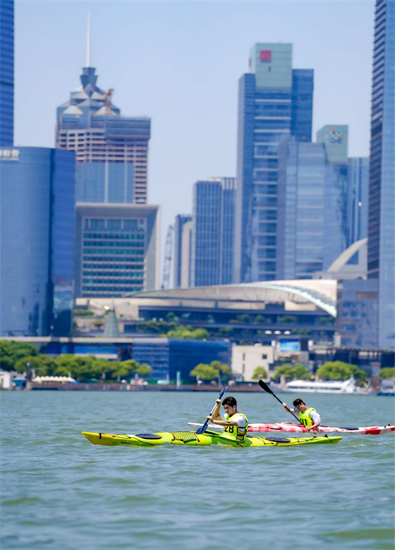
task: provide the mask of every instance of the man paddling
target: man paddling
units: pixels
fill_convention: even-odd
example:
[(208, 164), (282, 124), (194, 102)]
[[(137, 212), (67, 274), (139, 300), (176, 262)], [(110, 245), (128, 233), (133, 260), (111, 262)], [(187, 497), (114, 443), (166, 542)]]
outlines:
[(290, 409), (285, 402), (282, 403), (283, 407), (290, 413), (294, 413), (298, 412), (300, 421), (302, 425), (306, 427), (307, 431), (316, 429), (320, 426), (321, 422), (321, 418), (314, 408), (310, 408), (306, 406), (302, 399), (298, 398), (293, 401), (294, 409)]
[(237, 411), (237, 402), (235, 398), (230, 395), (223, 400), (222, 404), (226, 412), (225, 419), (222, 419), (219, 412), (220, 410), (221, 402), (220, 398), (216, 400), (216, 407), (212, 414), (207, 417), (213, 424), (224, 426), (224, 432), (230, 437), (239, 441), (244, 441), (248, 428), (248, 419), (244, 414)]

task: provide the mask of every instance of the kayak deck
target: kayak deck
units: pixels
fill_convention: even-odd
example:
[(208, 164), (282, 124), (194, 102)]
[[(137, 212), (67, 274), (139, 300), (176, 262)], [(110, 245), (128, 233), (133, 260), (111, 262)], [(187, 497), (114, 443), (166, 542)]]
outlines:
[(395, 432), (395, 426), (387, 425), (389, 426), (351, 427), (339, 427), (321, 426), (316, 430), (307, 431), (305, 427), (299, 424), (290, 422), (282, 422), (280, 423), (264, 423), (250, 424), (248, 428), (248, 432), (256, 433), (257, 432), (273, 432), (296, 433), (341, 433), (359, 435), (380, 435), (386, 433)]
[(265, 438), (248, 436), (244, 441), (237, 441), (225, 435), (207, 431), (203, 434), (197, 434), (191, 431), (183, 432), (169, 432), (149, 434), (124, 435), (86, 432), (81, 432), (90, 442), (96, 445), (115, 446), (125, 446), (152, 447), (165, 444), (196, 446), (204, 446), (220, 444), (235, 447), (271, 447), (276, 446), (285, 447), (310, 444), (330, 444), (337, 443), (343, 438), (340, 436), (318, 436), (290, 438), (276, 437)]

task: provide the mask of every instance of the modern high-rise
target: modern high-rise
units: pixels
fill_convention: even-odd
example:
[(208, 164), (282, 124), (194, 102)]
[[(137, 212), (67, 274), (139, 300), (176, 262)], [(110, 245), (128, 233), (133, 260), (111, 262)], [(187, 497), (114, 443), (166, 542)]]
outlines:
[(281, 143), (279, 149), (277, 256), (277, 276), (282, 279), (302, 279), (311, 278), (315, 272), (326, 270), (347, 247), (347, 171), (342, 171), (343, 165), (328, 162), (325, 143), (312, 143), (298, 142), (293, 137)]
[(203, 286), (221, 284), (229, 284), (233, 282), (233, 257), (234, 235), (235, 189), (235, 178), (228, 178), (224, 177), (195, 182), (193, 190), (192, 239), (191, 264), (191, 286)]
[(378, 280), (378, 346), (384, 348), (395, 348), (395, 62), (395, 2), (391, 0), (376, 0), (373, 68), (370, 156), (369, 185), (368, 244), (368, 278)]
[(21, 336), (27, 335), (38, 336), (56, 335), (68, 336), (72, 329), (73, 287), (74, 219), (74, 175), (75, 153), (45, 148), (21, 147), (0, 148), (0, 259), (0, 335)]
[(14, 138), (14, 0), (0, 0), (0, 146), (12, 146)]
[(292, 135), (299, 141), (311, 142), (312, 122), (313, 87), (314, 76), (313, 69), (292, 69), (292, 44), (266, 43), (258, 43), (252, 48), (249, 61), (250, 72), (242, 76), (239, 82), (237, 172), (234, 261), (234, 283), (273, 280), (277, 275), (277, 204), (278, 148), (281, 141)]
[(159, 288), (159, 251), (160, 207), (155, 205), (76, 203), (75, 273), (75, 295), (81, 297), (120, 297), (126, 294)]
[[(187, 230), (190, 237), (190, 230), (192, 223), (192, 215), (188, 214), (180, 214), (176, 216), (174, 226), (174, 279), (173, 284), (174, 288), (179, 288), (184, 286), (189, 287), (189, 276), (186, 281), (182, 281), (185, 276), (183, 278), (183, 269), (185, 272), (185, 266), (189, 266), (190, 260), (190, 249), (186, 235)], [(188, 276), (189, 274), (189, 268), (188, 270)]]
[(145, 117), (122, 117), (120, 110), (111, 101), (113, 90), (104, 91), (97, 86), (97, 76), (94, 68), (90, 66), (89, 51), (88, 52), (87, 67), (83, 68), (83, 72), (80, 78), (81, 86), (71, 92), (70, 99), (57, 109), (56, 148), (76, 151), (76, 202), (124, 203), (146, 204), (147, 198), (148, 144), (150, 137), (150, 119)]

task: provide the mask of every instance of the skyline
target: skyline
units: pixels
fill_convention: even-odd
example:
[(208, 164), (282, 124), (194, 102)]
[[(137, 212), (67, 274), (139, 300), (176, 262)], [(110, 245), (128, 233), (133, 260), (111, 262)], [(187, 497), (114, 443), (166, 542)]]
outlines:
[[(349, 157), (368, 156), (373, 43), (374, 1), (368, 0), (363, 2), (307, 2), (213, 3), (156, 3), (50, 2), (44, 4), (36, 2), (16, 2), (16, 66), (15, 145), (54, 147), (56, 109), (70, 89), (78, 85), (80, 70), (85, 65), (87, 13), (90, 8), (92, 22), (91, 43), (92, 66), (96, 67), (99, 86), (104, 89), (115, 88), (114, 101), (126, 116), (148, 116), (153, 120), (149, 160), (149, 203), (162, 204), (162, 244), (169, 224), (174, 222), (175, 214), (192, 212), (192, 185), (200, 179), (223, 176), (234, 177), (236, 171), (237, 95), (239, 78), (248, 71), (249, 51), (255, 41), (293, 42), (295, 67), (315, 69), (315, 83), (313, 117), (313, 140), (318, 129), (326, 124), (348, 124), (350, 132)], [(57, 23), (60, 17), (64, 22), (60, 29)]]

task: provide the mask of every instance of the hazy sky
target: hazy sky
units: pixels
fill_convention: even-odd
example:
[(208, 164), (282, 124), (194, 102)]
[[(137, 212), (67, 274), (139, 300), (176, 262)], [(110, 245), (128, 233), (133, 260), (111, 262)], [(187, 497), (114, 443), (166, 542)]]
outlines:
[(86, 59), (87, 11), (91, 9), (92, 31), (92, 64), (97, 70), (99, 88), (114, 88), (113, 102), (128, 116), (149, 116), (152, 120), (149, 160), (149, 202), (162, 205), (162, 240), (176, 213), (189, 213), (192, 207), (192, 184), (199, 179), (217, 176), (234, 176), (236, 171), (236, 146), (238, 78), (248, 70), (249, 51), (255, 42), (293, 42), (293, 68), (314, 68), (315, 76), (313, 134), (325, 124), (349, 124), (349, 156), (368, 156), (374, 14), (374, 0), (330, 1), (315, 0), (235, 1), (98, 1), (16, 0), (15, 35), (16, 56), (15, 61), (15, 145), (54, 147), (55, 108), (68, 99), (70, 90), (79, 85), (79, 76)]

